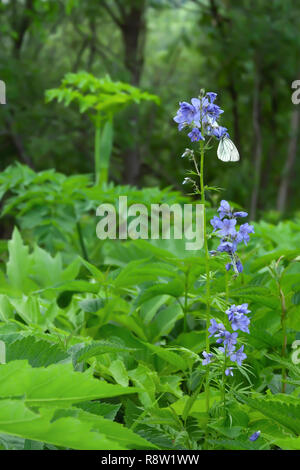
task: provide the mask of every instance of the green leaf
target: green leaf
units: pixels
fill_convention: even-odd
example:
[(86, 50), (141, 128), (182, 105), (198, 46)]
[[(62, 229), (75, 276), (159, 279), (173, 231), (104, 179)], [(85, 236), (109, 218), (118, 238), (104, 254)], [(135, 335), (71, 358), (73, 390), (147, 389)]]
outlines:
[(137, 305), (140, 305), (149, 300), (155, 297), (162, 295), (169, 295), (177, 298), (183, 295), (184, 289), (184, 281), (177, 279), (175, 279), (167, 283), (157, 284), (146, 289), (140, 295), (137, 300)]
[(8, 398), (25, 396), (24, 400), (27, 405), (34, 406), (64, 406), (89, 400), (111, 397), (127, 394), (136, 393), (136, 389), (129, 387), (125, 388), (118, 385), (109, 384), (101, 380), (97, 380), (86, 374), (73, 371), (71, 364), (61, 364), (51, 365), (46, 368), (33, 368), (25, 361), (14, 361), (4, 365), (0, 365), (0, 397), (4, 398)]
[(251, 264), (251, 272), (255, 272), (264, 267), (269, 265), (273, 260), (277, 260), (282, 256), (289, 260), (293, 259), (299, 254), (299, 250), (279, 249), (277, 249), (272, 252), (255, 259), (254, 260)]
[(12, 239), (8, 242), (9, 260), (7, 263), (7, 276), (9, 280), (11, 285), (16, 289), (21, 292), (27, 293), (36, 288), (36, 284), (29, 279), (28, 273), (32, 265), (32, 260), (29, 255), (29, 248), (24, 245), (20, 234), (17, 228), (15, 227), (13, 232)]
[(20, 400), (0, 400), (0, 432), (23, 438), (44, 442), (73, 449), (94, 450), (102, 450), (106, 449), (113, 450), (120, 450), (124, 448), (114, 440), (110, 440), (102, 433), (94, 432), (92, 421), (81, 421), (74, 417), (63, 417), (53, 421), (53, 416), (56, 410), (46, 409), (41, 409), (39, 413), (35, 413), (26, 407), (24, 402)]
[[(133, 285), (136, 285), (151, 281), (157, 281), (157, 278), (164, 277), (176, 277), (176, 273), (173, 268), (163, 263), (151, 263), (142, 259), (143, 260), (134, 261), (130, 262), (119, 274), (115, 280), (115, 286), (118, 288), (122, 288), (129, 287)], [(157, 296), (158, 295), (162, 292), (158, 292)]]
[(284, 450), (300, 450), (300, 437), (296, 438), (275, 438), (273, 441), (273, 443), (277, 445), (279, 447)]
[(144, 343), (147, 347), (162, 359), (167, 362), (173, 366), (174, 366), (175, 370), (185, 370), (188, 366), (188, 365), (182, 357), (178, 354), (169, 349), (150, 344), (151, 343)]
[(139, 397), (141, 402), (146, 409), (152, 406), (155, 400), (156, 385), (157, 377), (155, 372), (150, 370), (147, 366), (143, 364), (139, 364), (137, 368), (128, 372), (130, 378), (136, 386), (138, 386), (140, 390)]
[(293, 295), (292, 300), (293, 304), (298, 305), (300, 304), (300, 291), (297, 292)]
[(140, 310), (140, 315), (142, 318), (145, 325), (147, 325), (151, 322), (157, 311), (162, 305), (166, 303), (168, 296), (164, 295), (162, 296), (157, 296), (143, 303)]
[(237, 395), (239, 399), (250, 407), (258, 411), (269, 418), (277, 422), (284, 427), (293, 432), (297, 435), (300, 435), (300, 404), (284, 403), (280, 397), (279, 398), (269, 399), (262, 396), (258, 396), (254, 399), (239, 395)]
[(103, 402), (87, 401), (89, 402), (85, 402), (77, 404), (75, 406), (81, 409), (90, 413), (102, 416), (107, 419), (114, 420), (121, 406), (121, 404), (112, 404)]
[(134, 351), (137, 349), (127, 347), (123, 344), (116, 341), (115, 342), (106, 340), (100, 340), (87, 345), (83, 344), (77, 344), (68, 350), (70, 354), (71, 352), (74, 363), (84, 361), (92, 357), (97, 356), (108, 353), (112, 353), (129, 352)]
[(28, 336), (9, 343), (6, 348), (6, 362), (10, 362), (16, 360), (22, 360), (26, 359), (32, 367), (47, 367), (48, 365), (67, 360), (70, 356), (57, 345), (43, 340), (38, 340), (33, 336)]
[(81, 309), (85, 312), (91, 313), (95, 313), (104, 307), (105, 303), (105, 299), (101, 298), (96, 298), (98, 299), (85, 299), (79, 302), (78, 304)]
[(117, 383), (125, 387), (127, 387), (129, 383), (128, 373), (127, 372), (123, 362), (121, 359), (116, 359), (110, 364), (109, 369), (110, 372)]

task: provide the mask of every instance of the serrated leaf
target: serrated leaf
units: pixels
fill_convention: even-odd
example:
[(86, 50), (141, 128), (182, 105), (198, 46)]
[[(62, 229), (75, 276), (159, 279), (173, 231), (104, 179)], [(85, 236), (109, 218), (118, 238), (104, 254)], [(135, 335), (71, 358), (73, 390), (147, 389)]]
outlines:
[(129, 352), (134, 351), (137, 349), (127, 347), (123, 344), (106, 340), (100, 340), (87, 345), (83, 344), (78, 344), (69, 349), (69, 351), (72, 355), (74, 363), (84, 361), (92, 357), (102, 355), (100, 354), (112, 353)]
[(113, 385), (101, 380), (97, 380), (86, 374), (73, 371), (71, 364), (61, 364), (51, 365), (46, 368), (33, 368), (25, 361), (15, 361), (0, 366), (0, 397), (5, 398), (20, 397), (24, 396), (24, 402), (31, 406), (64, 406), (89, 400), (118, 396), (124, 394), (137, 393), (136, 389), (129, 387), (125, 388), (118, 385)]
[(110, 440), (102, 433), (94, 432), (93, 425), (89, 422), (82, 422), (78, 419), (73, 417), (65, 417), (52, 421), (55, 410), (43, 409), (39, 413), (35, 413), (26, 407), (24, 402), (20, 400), (0, 400), (0, 432), (28, 439), (45, 442), (51, 444), (73, 449), (94, 450), (111, 449), (120, 450), (124, 448), (114, 440)]
[(49, 342), (42, 340), (36, 340), (34, 336), (27, 336), (8, 344), (6, 348), (6, 362), (9, 362), (17, 360), (22, 360), (26, 359), (32, 367), (47, 367), (48, 365), (67, 360), (70, 356), (56, 344), (52, 344)]
[(293, 432), (297, 435), (300, 435), (300, 404), (294, 404), (290, 403), (288, 404), (276, 399), (271, 400), (262, 396), (258, 397), (255, 399), (249, 398), (244, 396), (238, 395), (239, 399), (250, 407), (258, 411), (269, 418), (277, 422), (284, 427)]

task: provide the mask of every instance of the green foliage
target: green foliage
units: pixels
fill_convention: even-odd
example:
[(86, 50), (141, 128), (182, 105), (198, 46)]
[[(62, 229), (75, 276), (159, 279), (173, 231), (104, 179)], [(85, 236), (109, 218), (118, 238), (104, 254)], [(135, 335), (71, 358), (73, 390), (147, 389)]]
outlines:
[(67, 73), (63, 79), (60, 88), (47, 90), (46, 93), (46, 102), (50, 102), (56, 100), (68, 107), (73, 101), (78, 104), (80, 113), (88, 112), (90, 115), (95, 127), (95, 147), (94, 151), (95, 159), (95, 167), (96, 183), (107, 183), (110, 157), (112, 152), (113, 142), (113, 116), (127, 106), (134, 103), (138, 104), (142, 101), (152, 101), (159, 105), (160, 101), (158, 97), (147, 92), (143, 92), (136, 87), (126, 83), (120, 82), (113, 82), (109, 76), (99, 79), (92, 75), (86, 72), (80, 72), (78, 73)]
[[(0, 78), (7, 84), (7, 106), (0, 106), (0, 140), (3, 170), (0, 174), (1, 223), (0, 264), (0, 449), (183, 450), (217, 449), (250, 450), (300, 450), (300, 382), (298, 345), (300, 326), (300, 250), (299, 187), (296, 176), (299, 164), (297, 141), (299, 108), (291, 105), (291, 83), (299, 77), (299, 5), (289, 0), (266, 2), (240, 2), (130, 1), (36, 1), (0, 2), (1, 23)], [(200, 88), (219, 92), (229, 131), (241, 154), (240, 167), (219, 163), (213, 147), (206, 146), (205, 191), (211, 195), (206, 202), (207, 222), (214, 216), (218, 199), (238, 201), (243, 209), (251, 208), (251, 218), (258, 221), (250, 243), (239, 252), (245, 270), (238, 277), (226, 271), (223, 254), (210, 257), (207, 271), (203, 252), (186, 252), (183, 240), (99, 240), (96, 236), (96, 210), (100, 203), (116, 204), (119, 196), (127, 196), (129, 204), (185, 204), (195, 201), (174, 189), (182, 179), (184, 159), (177, 159), (183, 138), (172, 119), (179, 103), (197, 95)], [(239, 334), (248, 356), (242, 367), (236, 367), (224, 386), (214, 362), (209, 370), (202, 364), (202, 353), (206, 347), (206, 323), (208, 314), (227, 325), (226, 309), (233, 304), (248, 303), (251, 311), (250, 334)], [(208, 250), (217, 250), (217, 241), (209, 230)], [(259, 429), (262, 433), (255, 443), (248, 438)], [(217, 344), (210, 338), (210, 349), (217, 352)], [(209, 382), (209, 411), (205, 393)]]
[(99, 79), (86, 72), (83, 71), (78, 73), (70, 73), (66, 74), (62, 81), (60, 88), (46, 91), (46, 100), (49, 102), (55, 99), (67, 106), (74, 101), (78, 103), (80, 112), (92, 111), (102, 113), (106, 116), (110, 116), (119, 111), (123, 107), (133, 103), (140, 103), (141, 100), (153, 101), (159, 104), (159, 97), (140, 90), (126, 83), (112, 81), (109, 76)]
[[(4, 448), (44, 448), (48, 446), (77, 449), (199, 449), (205, 444), (214, 449), (299, 449), (300, 421), (298, 401), (300, 382), (298, 366), (291, 362), (292, 345), (299, 327), (297, 298), (299, 287), (300, 266), (294, 250), (286, 250), (284, 239), (279, 236), (270, 241), (269, 232), (249, 244), (242, 255), (245, 268), (242, 278), (227, 277), (228, 287), (226, 292), (226, 275), (221, 258), (211, 258), (211, 289), (213, 315), (223, 321), (227, 304), (248, 302), (252, 311), (251, 334), (243, 336), (247, 344), (248, 366), (244, 369), (237, 369), (228, 392), (225, 417), (216, 373), (211, 368), (210, 415), (206, 414), (206, 398), (204, 392), (205, 369), (199, 356), (205, 347), (205, 333), (202, 328), (206, 313), (205, 266), (202, 256), (185, 252), (180, 241), (142, 240), (103, 243), (102, 262), (96, 265), (77, 255), (70, 265), (64, 252), (53, 254), (35, 244), (31, 246), (25, 243), (19, 230), (15, 228), (4, 255), (5, 265), (0, 278), (0, 339), (1, 343), (0, 386), (0, 445)], [(287, 319), (287, 356), (282, 357), (281, 300), (276, 279), (280, 279), (280, 285), (284, 294)], [(299, 236), (298, 224), (286, 222), (273, 230), (290, 230), (295, 247)], [(258, 441), (252, 443), (248, 437), (259, 428), (263, 432)], [(286, 394), (281, 393), (281, 369), (285, 371)], [(264, 225), (256, 224), (256, 232), (264, 233)], [(184, 312), (187, 316), (187, 331), (183, 333)], [(144, 193), (132, 191), (133, 199)], [(29, 179), (38, 177), (29, 172)], [(26, 218), (26, 212), (19, 220)]]
[(91, 178), (87, 175), (80, 175), (68, 177), (52, 170), (37, 173), (24, 165), (17, 164), (9, 167), (0, 174), (0, 193), (3, 203), (1, 215), (14, 217), (29, 241), (35, 242), (44, 247), (53, 254), (61, 252), (71, 260), (80, 252), (84, 257), (88, 254), (89, 259), (99, 258), (102, 249), (101, 242), (95, 243), (95, 212), (100, 202), (116, 205), (116, 210), (118, 214), (117, 198), (124, 195), (128, 196), (128, 204), (143, 203), (149, 210), (152, 203), (178, 203), (189, 201), (179, 193), (170, 189), (146, 188), (139, 190), (133, 187), (110, 184), (105, 187), (92, 186)]

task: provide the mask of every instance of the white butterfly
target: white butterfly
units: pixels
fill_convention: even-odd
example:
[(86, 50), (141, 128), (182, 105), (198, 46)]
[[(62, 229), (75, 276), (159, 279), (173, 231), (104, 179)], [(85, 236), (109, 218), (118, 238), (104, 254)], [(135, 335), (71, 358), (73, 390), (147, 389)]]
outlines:
[(217, 155), (219, 159), (225, 162), (231, 161), (234, 162), (239, 161), (240, 158), (239, 153), (234, 143), (228, 137), (224, 137), (220, 139), (220, 140), (217, 151)]

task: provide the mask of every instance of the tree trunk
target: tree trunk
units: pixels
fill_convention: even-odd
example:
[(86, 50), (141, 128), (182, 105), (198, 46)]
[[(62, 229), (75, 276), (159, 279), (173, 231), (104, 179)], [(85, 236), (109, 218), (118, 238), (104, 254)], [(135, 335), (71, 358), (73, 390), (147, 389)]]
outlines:
[[(145, 0), (141, 0), (132, 4), (129, 11), (125, 16), (121, 25), (121, 30), (124, 43), (124, 63), (130, 74), (130, 81), (132, 85), (139, 86), (144, 62), (144, 49), (146, 29), (145, 14), (146, 4)], [(139, 113), (138, 104), (131, 107), (129, 121), (131, 134), (134, 140), (134, 146), (126, 150), (124, 157), (124, 168), (123, 179), (126, 184), (138, 185), (141, 171), (141, 164), (138, 140), (139, 134), (138, 130), (139, 126)]]
[(8, 135), (10, 138), (12, 143), (16, 149), (20, 159), (22, 161), (26, 164), (31, 168), (34, 169), (34, 165), (32, 160), (30, 156), (26, 153), (21, 136), (14, 131), (14, 128), (13, 121), (10, 117), (6, 117), (6, 126), (8, 131)]
[[(146, 13), (146, 0), (131, 0), (125, 3), (120, 0), (115, 0), (113, 7), (104, 0), (102, 0), (102, 6), (110, 16), (121, 32), (124, 45), (124, 64), (130, 75), (130, 83), (134, 86), (139, 86), (144, 62), (144, 50), (146, 30), (145, 11)], [(139, 133), (139, 111), (138, 106), (132, 106), (130, 110), (130, 115), (128, 120), (130, 125), (129, 131), (133, 138), (134, 143), (133, 146), (125, 150), (123, 157), (124, 163), (123, 179), (124, 183), (136, 185), (139, 181), (141, 170), (141, 165), (138, 141)]]
[(125, 53), (124, 61), (125, 65), (131, 76), (130, 80), (132, 85), (139, 86), (141, 74), (144, 62), (144, 49), (146, 28), (145, 15), (146, 4), (145, 0), (139, 0), (138, 2), (134, 2), (130, 7), (129, 11), (123, 18), (121, 26), (122, 37), (124, 42), (124, 55)]
[(283, 169), (277, 197), (277, 210), (281, 211), (285, 211), (287, 202), (288, 193), (292, 172), (293, 167), (296, 159), (297, 151), (297, 146), (299, 134), (300, 114), (300, 109), (298, 105), (294, 105), (294, 108), (291, 115), (291, 126), (289, 143), (288, 148), (287, 157)]
[(232, 111), (233, 115), (234, 129), (234, 141), (240, 153), (242, 153), (241, 146), (240, 130), (239, 121), (238, 100), (238, 94), (235, 86), (235, 82), (230, 69), (229, 72), (229, 80), (230, 82), (228, 86), (228, 90), (231, 96), (232, 101), (233, 105)]
[(31, 24), (32, 20), (31, 14), (32, 14), (34, 6), (34, 0), (26, 0), (24, 11), (23, 10), (23, 15), (19, 21), (19, 19), (16, 14), (16, 3), (13, 4), (14, 14), (14, 18), (13, 25), (17, 34), (14, 38), (13, 49), (13, 55), (17, 58), (19, 58), (21, 50), (25, 35), (27, 31)]
[[(238, 99), (238, 94), (236, 89), (235, 80), (233, 72), (233, 68), (230, 63), (227, 65), (227, 58), (223, 66), (225, 68), (228, 81), (227, 89), (231, 97), (233, 105), (232, 111), (233, 115), (234, 129), (234, 141), (241, 154), (241, 148), (240, 129), (239, 122)], [(224, 46), (224, 57), (226, 57), (226, 50), (228, 46), (228, 35), (230, 35), (230, 29), (232, 26), (231, 21), (227, 19), (225, 20), (219, 12), (218, 7), (214, 0), (210, 0), (210, 8), (211, 14), (218, 29), (221, 37), (221, 42)], [(226, 27), (226, 21), (229, 22), (229, 31)], [(229, 4), (225, 6), (229, 11)], [(228, 17), (230, 18), (230, 14)]]
[[(261, 185), (265, 190), (270, 183), (272, 175), (272, 171), (274, 164), (275, 157), (277, 152), (277, 146), (278, 144), (275, 138), (273, 138), (270, 143), (263, 166), (262, 173)], [(269, 85), (271, 104), (271, 112), (269, 118), (270, 127), (275, 137), (277, 135), (278, 127), (278, 122), (276, 118), (278, 113), (278, 92), (276, 88), (275, 89), (273, 85), (269, 80)]]
[(260, 74), (259, 70), (257, 69), (254, 88), (253, 107), (253, 118), (254, 140), (254, 184), (252, 192), (250, 214), (250, 219), (255, 221), (258, 202), (260, 185), (261, 176), (262, 156), (262, 146), (261, 123), (261, 116), (260, 93), (261, 91)]

